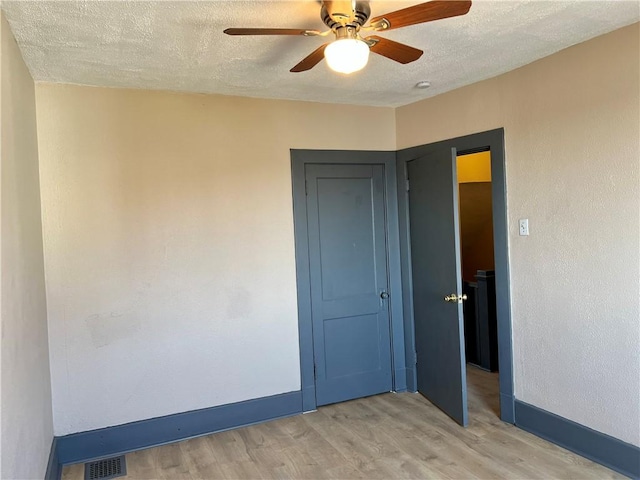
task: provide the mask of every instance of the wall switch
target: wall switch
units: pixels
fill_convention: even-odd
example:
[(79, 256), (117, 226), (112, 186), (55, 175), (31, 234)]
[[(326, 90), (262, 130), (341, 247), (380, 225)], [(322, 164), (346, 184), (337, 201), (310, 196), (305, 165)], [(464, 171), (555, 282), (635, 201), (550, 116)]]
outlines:
[(528, 236), (529, 234), (529, 228), (528, 219), (520, 219), (519, 222), (519, 235), (522, 236)]

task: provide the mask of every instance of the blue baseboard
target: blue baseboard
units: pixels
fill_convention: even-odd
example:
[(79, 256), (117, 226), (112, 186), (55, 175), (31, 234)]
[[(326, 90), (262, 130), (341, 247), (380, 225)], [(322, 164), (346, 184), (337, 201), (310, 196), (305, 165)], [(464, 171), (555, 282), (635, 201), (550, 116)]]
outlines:
[(75, 463), (80, 463), (99, 458), (123, 454), (129, 452), (174, 442), (182, 440), (298, 414), (302, 412), (302, 396), (300, 390), (268, 397), (154, 418), (106, 428), (57, 437), (52, 448), (52, 455), (58, 466)]
[(622, 441), (526, 403), (515, 400), (515, 423), (518, 427), (603, 465), (631, 478), (640, 478), (640, 448)]
[(58, 455), (58, 439), (54, 437), (52, 443), (46, 471), (45, 476), (45, 480), (57, 480), (61, 478), (62, 470), (62, 466), (59, 460)]

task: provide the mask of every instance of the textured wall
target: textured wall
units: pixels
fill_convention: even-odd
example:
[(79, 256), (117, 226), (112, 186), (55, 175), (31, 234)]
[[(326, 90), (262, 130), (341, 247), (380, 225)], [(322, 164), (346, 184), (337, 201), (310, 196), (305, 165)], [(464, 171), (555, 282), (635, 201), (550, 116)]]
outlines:
[[(398, 148), (403, 148), (499, 127), (505, 127), (514, 356), (516, 398), (636, 445), (640, 445), (639, 203), (640, 113), (639, 28), (636, 24), (576, 46), (499, 77), (396, 110)], [(518, 237), (518, 218), (529, 218), (531, 236)]]
[(52, 440), (52, 415), (42, 237), (34, 85), (3, 14), (0, 13), (1, 33), (1, 87), (0, 91), (1, 129), (0, 157), (1, 225), (1, 384), (1, 462), (0, 477), (8, 479), (43, 478)]
[(39, 84), (37, 94), (55, 428), (59, 435), (300, 389), (290, 158), (289, 148), (393, 149), (395, 145), (394, 110), (385, 108), (343, 107), (309, 103)]

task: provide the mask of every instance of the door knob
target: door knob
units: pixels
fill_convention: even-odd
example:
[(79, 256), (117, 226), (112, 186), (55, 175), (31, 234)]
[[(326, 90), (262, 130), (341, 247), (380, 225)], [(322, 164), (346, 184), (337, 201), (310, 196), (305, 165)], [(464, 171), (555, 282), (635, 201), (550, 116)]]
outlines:
[(380, 294), (380, 298), (382, 299), (386, 299), (390, 297), (389, 296), (388, 292), (384, 291), (383, 290)]
[(459, 296), (454, 293), (444, 297), (445, 302), (461, 303), (466, 300), (467, 300), (467, 295), (463, 294)]

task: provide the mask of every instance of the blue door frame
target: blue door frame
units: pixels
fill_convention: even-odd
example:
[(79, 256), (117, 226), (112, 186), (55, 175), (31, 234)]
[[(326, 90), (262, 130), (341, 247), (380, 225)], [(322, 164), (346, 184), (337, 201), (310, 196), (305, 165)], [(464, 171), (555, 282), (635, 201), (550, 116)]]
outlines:
[(305, 179), (305, 165), (310, 164), (368, 164), (384, 166), (386, 231), (388, 250), (387, 258), (389, 289), (393, 383), (393, 391), (406, 391), (407, 370), (405, 364), (405, 337), (403, 315), (400, 246), (398, 215), (396, 169), (396, 152), (351, 151), (291, 150), (296, 264), (298, 312), (302, 402), (303, 411), (311, 411), (317, 409), (314, 372), (313, 332), (312, 327), (309, 260), (309, 244), (307, 230), (307, 221)]
[(416, 377), (415, 334), (413, 316), (409, 220), (407, 188), (407, 162), (446, 148), (454, 148), (461, 154), (491, 150), (491, 162), (493, 218), (498, 332), (500, 396), (500, 418), (506, 422), (514, 424), (514, 394), (508, 250), (504, 128), (492, 130), (405, 149), (395, 152), (319, 150), (291, 150), (299, 333), (303, 411), (316, 410), (311, 311), (305, 182), (305, 164), (382, 164), (385, 169), (388, 259), (393, 372), (393, 391), (416, 391)]

